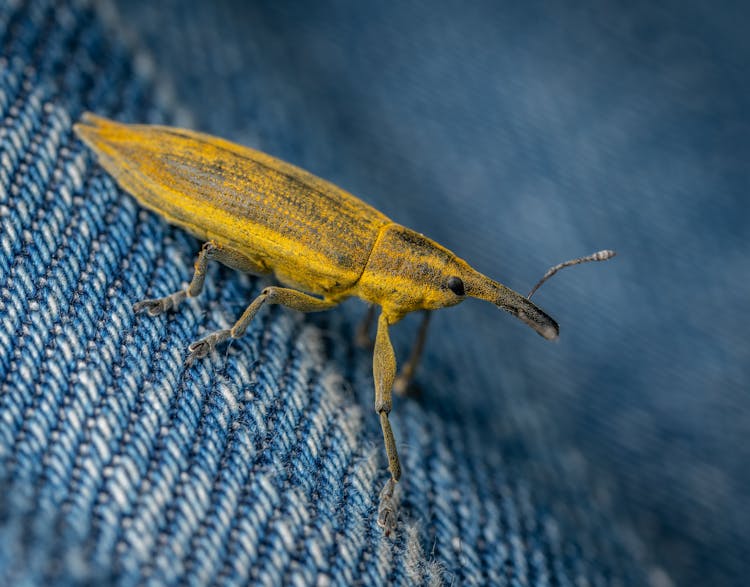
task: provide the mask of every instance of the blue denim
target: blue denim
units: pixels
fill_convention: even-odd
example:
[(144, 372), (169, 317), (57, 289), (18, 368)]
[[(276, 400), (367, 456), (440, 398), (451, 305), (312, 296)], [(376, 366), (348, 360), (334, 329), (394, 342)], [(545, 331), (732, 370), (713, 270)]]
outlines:
[[(748, 575), (750, 511), (748, 379), (750, 375), (750, 258), (747, 244), (750, 84), (744, 8), (716, 11), (692, 2), (563, 5), (402, 1), (353, 6), (350, 2), (104, 2), (34, 0), (0, 5), (0, 584), (286, 584), (743, 585)], [(620, 254), (608, 264), (565, 270), (534, 297), (561, 325), (560, 343), (550, 345), (493, 307), (472, 301), (435, 315), (417, 382), (419, 397), (396, 400), (392, 417), (405, 475), (399, 489), (401, 526), (394, 540), (384, 538), (375, 523), (377, 493), (388, 476), (372, 395), (371, 354), (351, 345), (363, 307), (354, 300), (328, 313), (306, 317), (275, 306), (259, 314), (244, 337), (187, 369), (185, 347), (209, 331), (229, 326), (265, 283), (212, 265), (204, 294), (165, 317), (133, 316), (132, 302), (178, 290), (189, 278), (200, 243), (137, 206), (102, 170), (70, 130), (84, 109), (123, 120), (188, 125), (261, 148), (324, 176), (450, 248), (485, 273), (523, 292), (554, 262), (607, 246)], [(417, 322), (410, 318), (391, 330), (399, 359), (406, 357)]]

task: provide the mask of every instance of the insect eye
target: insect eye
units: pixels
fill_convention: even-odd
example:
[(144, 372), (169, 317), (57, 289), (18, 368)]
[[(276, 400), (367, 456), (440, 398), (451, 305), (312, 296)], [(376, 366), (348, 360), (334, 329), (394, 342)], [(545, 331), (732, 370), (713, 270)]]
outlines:
[(452, 276), (447, 280), (446, 284), (447, 288), (451, 290), (455, 294), (459, 296), (465, 296), (465, 291), (463, 281), (458, 277)]

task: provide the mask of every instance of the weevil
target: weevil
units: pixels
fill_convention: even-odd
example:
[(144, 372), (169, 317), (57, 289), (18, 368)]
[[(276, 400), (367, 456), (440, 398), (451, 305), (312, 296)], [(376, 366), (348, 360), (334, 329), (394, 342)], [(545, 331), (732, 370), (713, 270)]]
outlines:
[[(87, 112), (73, 130), (96, 154), (101, 165), (137, 201), (203, 241), (188, 287), (161, 298), (138, 301), (133, 308), (135, 312), (145, 311), (154, 316), (176, 308), (184, 299), (198, 296), (203, 288), (208, 261), (216, 260), (238, 270), (259, 276), (272, 274), (281, 285), (264, 288), (230, 329), (218, 330), (189, 345), (187, 363), (207, 356), (220, 342), (241, 337), (262, 305), (279, 304), (303, 312), (326, 311), (354, 295), (380, 308), (373, 354), (375, 408), (380, 420), (390, 476), (380, 495), (377, 523), (389, 533), (396, 527), (396, 514), (393, 493), (402, 472), (389, 416), (392, 406), (392, 390), (405, 391), (422, 353), (429, 312), (475, 298), (488, 301), (520, 319), (548, 341), (559, 337), (558, 323), (526, 297), (478, 272), (446, 248), (419, 233), (393, 222), (385, 215), (344, 190), (297, 167), (256, 150), (198, 132), (162, 126), (122, 124)], [(425, 313), (412, 353), (397, 379), (397, 365), (388, 329), (415, 310)], [(612, 257), (611, 250), (553, 266), (532, 291), (562, 266)]]

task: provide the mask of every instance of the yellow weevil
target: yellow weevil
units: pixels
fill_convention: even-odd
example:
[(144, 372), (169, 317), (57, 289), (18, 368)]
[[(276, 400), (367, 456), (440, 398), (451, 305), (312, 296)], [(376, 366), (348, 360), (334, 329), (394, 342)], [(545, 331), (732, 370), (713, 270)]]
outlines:
[[(405, 391), (422, 352), (429, 311), (458, 304), (468, 297), (486, 300), (518, 317), (546, 339), (555, 339), (560, 331), (554, 320), (525, 297), (478, 272), (441, 245), (397, 223), (337, 186), (267, 154), (201, 133), (162, 126), (121, 124), (86, 112), (73, 129), (96, 154), (102, 166), (144, 206), (163, 216), (169, 222), (185, 229), (204, 242), (196, 262), (194, 274), (187, 288), (158, 299), (149, 299), (135, 303), (134, 310), (157, 315), (174, 308), (185, 298), (198, 296), (203, 288), (208, 260), (216, 260), (238, 270), (257, 275), (273, 274), (284, 287), (266, 287), (230, 329), (216, 331), (189, 346), (188, 362), (206, 356), (219, 342), (242, 336), (258, 310), (265, 304), (280, 304), (306, 313), (331, 309), (352, 295), (381, 307), (374, 347), (373, 367), (376, 411), (379, 416), (391, 475), (380, 495), (378, 523), (388, 533), (397, 525), (393, 493), (402, 472), (389, 419), (392, 390)], [(387, 329), (410, 312), (424, 310), (424, 318), (413, 352), (397, 380), (395, 357)], [(531, 292), (562, 266), (614, 256), (609, 250), (554, 266)]]

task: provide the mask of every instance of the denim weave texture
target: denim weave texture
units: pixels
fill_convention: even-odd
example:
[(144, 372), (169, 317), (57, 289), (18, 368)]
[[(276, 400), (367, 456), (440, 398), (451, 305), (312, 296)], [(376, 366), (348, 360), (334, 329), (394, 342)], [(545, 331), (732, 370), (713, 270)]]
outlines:
[[(603, 586), (744, 585), (748, 575), (750, 511), (748, 377), (750, 373), (750, 259), (747, 242), (750, 145), (750, 54), (737, 9), (719, 15), (697, 3), (578, 3), (564, 8), (539, 2), (317, 2), (19, 0), (0, 2), (0, 585), (412, 585)], [(397, 491), (401, 521), (395, 537), (386, 539), (375, 523), (378, 492), (387, 478), (382, 438), (373, 405), (372, 354), (352, 344), (365, 307), (353, 300), (325, 314), (305, 316), (277, 306), (262, 310), (243, 337), (187, 368), (187, 345), (233, 322), (268, 282), (212, 264), (202, 296), (157, 319), (133, 314), (132, 302), (177, 291), (189, 280), (200, 243), (137, 205), (100, 167), (71, 130), (85, 110), (127, 122), (164, 123), (203, 130), (272, 153), (333, 181), (405, 224), (449, 247), (481, 271), (524, 293), (556, 261), (611, 246), (620, 256), (607, 264), (567, 270), (534, 297), (561, 325), (561, 342), (550, 345), (493, 307), (469, 302), (434, 316), (414, 398), (397, 398), (391, 414), (405, 476)], [(405, 360), (418, 322), (409, 317), (391, 330), (398, 360)]]

